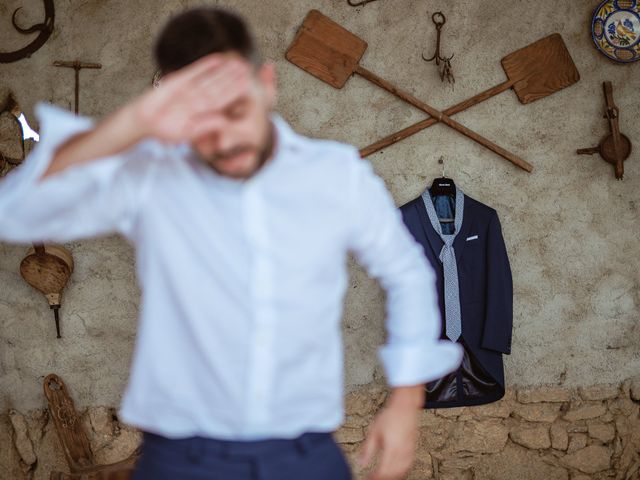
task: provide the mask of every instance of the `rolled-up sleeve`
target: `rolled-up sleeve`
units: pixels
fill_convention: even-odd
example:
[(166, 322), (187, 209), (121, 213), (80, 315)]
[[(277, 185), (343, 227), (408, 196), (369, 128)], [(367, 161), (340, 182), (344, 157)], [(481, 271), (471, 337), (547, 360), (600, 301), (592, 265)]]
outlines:
[(57, 148), (73, 136), (93, 128), (95, 122), (87, 117), (77, 116), (67, 110), (42, 102), (36, 105), (35, 113), (40, 123), (40, 141), (19, 167), (10, 171), (4, 179), (0, 179), (0, 240), (17, 243), (38, 242), (62, 242), (117, 232), (127, 236), (131, 235), (141, 199), (148, 183), (150, 161), (154, 151), (151, 141), (140, 142), (130, 149), (120, 154), (92, 160), (82, 164), (73, 165), (42, 179)]
[(360, 157), (354, 146), (350, 153), (353, 161), (349, 162), (351, 173), (351, 187), (349, 192), (351, 211), (350, 249), (354, 252), (356, 260), (366, 269), (368, 274), (379, 281), (386, 294), (386, 322), (387, 338), (385, 344), (377, 349), (389, 386), (407, 386), (425, 383), (439, 378), (456, 369), (462, 361), (463, 349), (459, 344), (439, 338), (441, 334), (440, 314), (437, 302), (434, 272), (416, 240), (412, 236), (402, 220), (402, 215), (381, 178), (375, 174), (370, 163)]

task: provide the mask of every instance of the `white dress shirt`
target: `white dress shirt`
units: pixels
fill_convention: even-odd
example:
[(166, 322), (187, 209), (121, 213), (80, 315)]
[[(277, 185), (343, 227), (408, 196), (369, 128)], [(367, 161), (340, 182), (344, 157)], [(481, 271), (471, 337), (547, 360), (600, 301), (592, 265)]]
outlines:
[(174, 438), (198, 435), (227, 439), (291, 438), (307, 430), (333, 431), (344, 422), (343, 381), (342, 306), (348, 280), (347, 257), (348, 250), (386, 292), (386, 342), (377, 352), (390, 386), (412, 386), (439, 378), (459, 367), (463, 353), (460, 345), (440, 338), (440, 315), (436, 299), (435, 276), (421, 248), (409, 232), (385, 184), (354, 146), (333, 140), (315, 139), (297, 134), (277, 112), (269, 114), (276, 131), (275, 155), (250, 178), (242, 181), (220, 175), (194, 155), (188, 143), (170, 145), (148, 138), (124, 153), (73, 166), (41, 180), (56, 148), (71, 136), (94, 126), (93, 120), (41, 102), (35, 108), (41, 127), (41, 141), (21, 165), (0, 181), (0, 239), (12, 242), (63, 242), (117, 232), (136, 247), (136, 272), (143, 295), (130, 375), (119, 410), (120, 419), (132, 426)]

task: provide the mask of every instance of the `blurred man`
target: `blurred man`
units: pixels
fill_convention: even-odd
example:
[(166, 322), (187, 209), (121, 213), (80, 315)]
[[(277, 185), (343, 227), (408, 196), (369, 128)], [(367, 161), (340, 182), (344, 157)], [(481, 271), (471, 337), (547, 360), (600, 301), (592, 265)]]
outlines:
[(387, 341), (378, 351), (392, 393), (370, 426), (359, 456), (362, 467), (370, 464), (379, 451), (379, 461), (368, 477), (375, 480), (402, 479), (413, 463), (419, 415), (424, 403), (424, 384), (457, 368), (463, 351), (449, 340), (442, 340), (433, 271), (410, 233), (384, 184), (354, 146), (332, 140), (314, 139), (297, 134), (275, 110), (276, 83), (273, 63), (263, 61), (243, 20), (230, 10), (200, 7), (173, 17), (160, 34), (154, 49), (162, 81), (98, 123), (42, 103), (35, 109), (41, 121), (41, 141), (22, 166), (0, 182), (0, 239), (16, 242), (49, 241), (61, 242), (118, 232), (136, 247), (136, 269), (142, 292), (141, 310), (131, 372), (119, 413), (122, 420), (144, 431), (141, 456), (133, 480), (192, 479), (267, 480), (339, 480), (352, 478), (350, 467), (332, 433), (344, 422), (343, 387), (342, 303), (348, 282), (347, 255), (350, 250), (371, 276), (379, 280), (387, 295)]

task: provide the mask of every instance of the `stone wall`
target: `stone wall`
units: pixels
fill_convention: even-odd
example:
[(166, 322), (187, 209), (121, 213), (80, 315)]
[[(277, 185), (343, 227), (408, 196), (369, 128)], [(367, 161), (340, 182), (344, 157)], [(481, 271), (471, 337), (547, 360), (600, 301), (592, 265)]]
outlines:
[[(615, 385), (599, 385), (575, 389), (568, 389), (557, 385), (507, 389), (505, 396), (499, 401), (480, 406), (422, 410), (420, 418), (420, 431), (415, 462), (407, 480), (580, 480), (595, 479), (640, 480), (640, 376)], [(6, 472), (6, 478), (13, 480), (47, 480), (50, 469), (67, 470), (54, 428), (47, 411), (34, 410), (26, 414), (13, 410), (9, 414), (0, 416), (0, 437), (13, 438), (13, 448), (0, 450), (0, 472)], [(386, 386), (372, 384), (349, 393), (346, 398), (346, 421), (334, 435), (350, 462), (355, 479), (364, 478), (365, 469), (358, 468), (355, 461), (368, 427), (377, 412), (384, 407), (389, 391)], [(134, 451), (141, 439), (140, 432), (120, 423), (113, 408), (92, 407), (83, 412), (82, 420), (98, 462), (109, 463), (124, 459)]]

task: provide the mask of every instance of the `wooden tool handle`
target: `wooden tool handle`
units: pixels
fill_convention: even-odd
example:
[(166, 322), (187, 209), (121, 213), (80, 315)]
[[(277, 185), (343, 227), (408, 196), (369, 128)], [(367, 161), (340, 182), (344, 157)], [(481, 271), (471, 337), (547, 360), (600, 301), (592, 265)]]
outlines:
[[(429, 117), (390, 135), (360, 150), (361, 157), (365, 157), (395, 143), (423, 130), (430, 127), (439, 121), (433, 117)], [(512, 87), (515, 82), (511, 79), (501, 84), (484, 91), (472, 97), (449, 108), (443, 112), (446, 116), (451, 116), (478, 104)]]
[(377, 85), (429, 114), (433, 117), (475, 141), (486, 147), (528, 172), (533, 171), (533, 166), (519, 157), (515, 155), (482, 136), (455, 121), (443, 113), (437, 110), (408, 93), (394, 86), (363, 67), (358, 65), (354, 71)]

